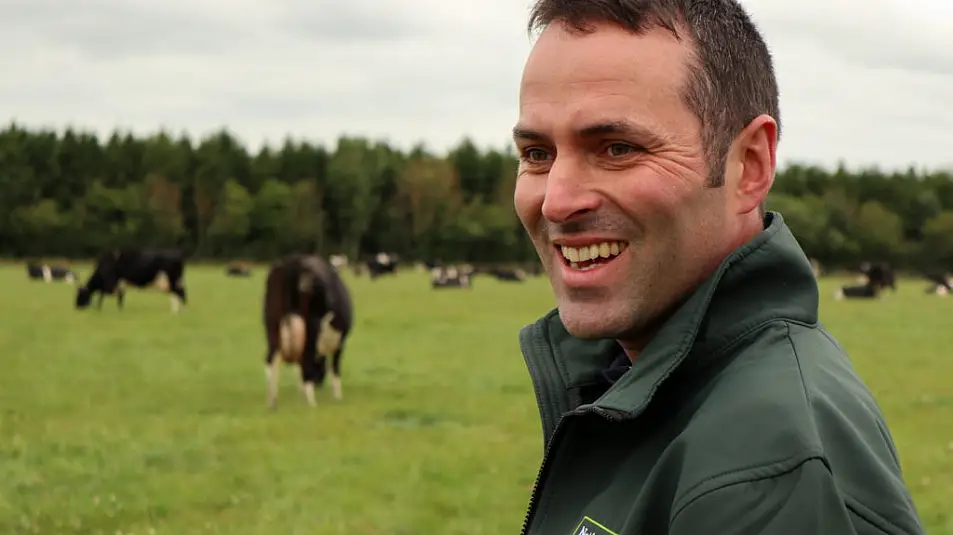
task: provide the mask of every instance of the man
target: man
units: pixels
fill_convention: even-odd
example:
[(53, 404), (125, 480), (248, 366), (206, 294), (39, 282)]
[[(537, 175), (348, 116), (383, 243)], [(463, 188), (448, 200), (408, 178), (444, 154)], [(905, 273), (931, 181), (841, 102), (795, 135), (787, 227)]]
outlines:
[(523, 532), (544, 535), (727, 534), (923, 534), (884, 416), (838, 345), (818, 322), (818, 291), (811, 265), (779, 214), (763, 210), (774, 178), (779, 130), (778, 94), (771, 57), (758, 31), (735, 0), (536, 0), (529, 28), (542, 30), (526, 64), (521, 86), (519, 120), (513, 132), (522, 159), (513, 202), (550, 278), (559, 308), (520, 331), (520, 343), (537, 393), (546, 449)]

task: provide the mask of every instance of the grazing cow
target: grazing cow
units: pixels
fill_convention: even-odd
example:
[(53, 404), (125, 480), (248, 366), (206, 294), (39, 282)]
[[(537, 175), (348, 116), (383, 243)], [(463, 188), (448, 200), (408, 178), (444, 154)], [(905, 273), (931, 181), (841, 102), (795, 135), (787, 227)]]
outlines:
[(865, 262), (861, 266), (861, 271), (866, 277), (870, 284), (877, 286), (880, 291), (888, 287), (896, 292), (895, 276), (892, 266), (885, 262), (877, 262), (873, 263)]
[(518, 268), (516, 269), (496, 268), (490, 270), (488, 273), (500, 281), (509, 282), (524, 282), (526, 279), (526, 274), (524, 270)]
[(330, 368), (333, 394), (336, 399), (342, 399), (342, 390), (340, 369), (343, 350), (353, 322), (353, 304), (349, 291), (337, 271), (321, 257), (310, 255), (290, 255), (272, 263), (267, 276), (263, 312), (264, 325), (267, 339), (266, 374), (268, 381), (268, 407), (274, 409), (277, 405), (279, 366), (282, 362), (299, 366), (303, 392), (309, 405), (315, 406), (314, 384), (323, 384), (326, 373)]
[(468, 270), (459, 269), (452, 267), (436, 267), (431, 270), (432, 280), (432, 289), (449, 288), (471, 288), (471, 274)]
[(896, 292), (895, 278), (891, 265), (882, 262), (878, 263), (863, 262), (860, 267), (863, 274), (859, 281), (861, 284), (850, 286), (843, 286), (835, 292), (835, 299), (840, 300), (846, 298), (857, 298), (870, 299), (878, 297), (883, 290), (888, 287)]
[(184, 256), (179, 250), (169, 250), (123, 248), (103, 253), (99, 258), (94, 271), (85, 285), (78, 289), (76, 299), (76, 308), (83, 309), (89, 305), (94, 293), (99, 293), (97, 308), (101, 308), (104, 296), (116, 294), (118, 306), (122, 310), (124, 303), (125, 288), (126, 284), (139, 288), (152, 288), (169, 293), (173, 313), (178, 313), (180, 306), (187, 303), (184, 281)]
[(943, 273), (933, 273), (924, 273), (925, 278), (931, 282), (930, 286), (926, 289), (926, 293), (942, 296), (950, 295), (953, 291), (953, 278)]
[(27, 265), (27, 271), (30, 279), (42, 280), (47, 283), (54, 281), (63, 281), (68, 284), (74, 284), (77, 279), (76, 274), (68, 268), (60, 266), (52, 266), (48, 264), (41, 264), (30, 261)]
[(375, 258), (366, 262), (371, 280), (386, 274), (392, 274), (396, 275), (399, 262), (399, 258), (396, 254), (378, 253)]
[(329, 259), (330, 263), (335, 270), (340, 271), (340, 269), (346, 267), (349, 262), (347, 255), (331, 255)]
[(249, 265), (244, 263), (230, 263), (226, 268), (226, 275), (232, 277), (251, 277), (251, 270)]

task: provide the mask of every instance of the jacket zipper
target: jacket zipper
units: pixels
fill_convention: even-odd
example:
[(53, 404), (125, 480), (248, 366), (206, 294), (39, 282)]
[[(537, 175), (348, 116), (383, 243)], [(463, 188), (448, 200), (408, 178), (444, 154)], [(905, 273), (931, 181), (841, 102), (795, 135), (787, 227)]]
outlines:
[[(524, 520), (521, 535), (527, 535), (530, 523), (538, 505), (539, 495), (538, 496), (539, 485), (546, 470), (551, 452), (562, 428), (566, 415), (562, 415), (557, 422), (551, 439), (545, 449), (541, 465), (534, 483), (529, 505)], [(594, 413), (610, 421), (617, 422), (626, 419), (625, 413), (590, 406), (581, 408), (571, 412), (572, 415), (582, 415), (588, 413)]]
[(538, 495), (539, 485), (546, 470), (550, 455), (562, 426), (565, 415), (558, 420), (551, 438), (544, 452), (543, 458), (534, 483), (529, 505), (524, 520), (521, 535), (527, 535), (531, 519), (535, 513), (539, 497)]

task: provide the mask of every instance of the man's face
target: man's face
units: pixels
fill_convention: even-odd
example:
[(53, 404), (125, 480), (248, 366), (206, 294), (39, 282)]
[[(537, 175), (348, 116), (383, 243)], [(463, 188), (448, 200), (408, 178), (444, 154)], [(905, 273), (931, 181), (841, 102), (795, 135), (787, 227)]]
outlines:
[(526, 64), (521, 86), (519, 120), (514, 136), (522, 158), (513, 200), (519, 217), (531, 237), (550, 278), (562, 320), (571, 334), (583, 338), (638, 338), (674, 304), (718, 266), (725, 253), (730, 226), (724, 188), (706, 188), (707, 170), (699, 120), (683, 101), (692, 49), (661, 28), (638, 37), (612, 25), (597, 25), (594, 34), (572, 34), (557, 22), (543, 31)]

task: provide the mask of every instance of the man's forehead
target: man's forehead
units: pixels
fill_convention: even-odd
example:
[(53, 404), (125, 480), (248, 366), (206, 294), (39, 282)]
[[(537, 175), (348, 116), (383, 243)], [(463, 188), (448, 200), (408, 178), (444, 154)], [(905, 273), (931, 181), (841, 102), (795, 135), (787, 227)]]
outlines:
[(651, 80), (668, 85), (680, 83), (687, 71), (686, 67), (692, 55), (690, 45), (677, 39), (665, 28), (652, 28), (638, 35), (612, 24), (596, 24), (591, 33), (582, 33), (566, 30), (562, 24), (553, 24), (545, 29), (531, 50), (523, 71), (521, 90), (530, 86), (566, 83), (586, 84), (613, 78), (621, 80), (637, 79), (647, 81)]
[(596, 137), (609, 134), (616, 134), (642, 138), (651, 137), (656, 138), (662, 135), (662, 125), (671, 120), (673, 108), (684, 106), (677, 88), (672, 87), (653, 90), (622, 80), (607, 79), (600, 82), (565, 84), (544, 84), (527, 86), (520, 96), (518, 123), (514, 131), (516, 138), (532, 138), (525, 133), (532, 133), (549, 138), (568, 136), (577, 137)]

